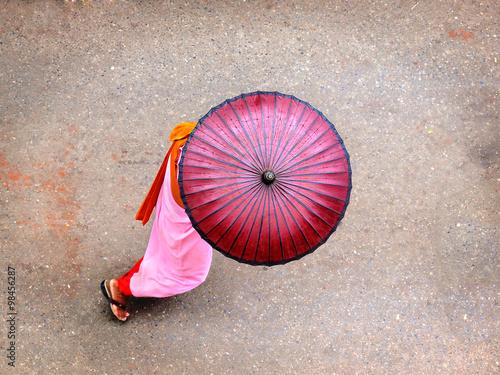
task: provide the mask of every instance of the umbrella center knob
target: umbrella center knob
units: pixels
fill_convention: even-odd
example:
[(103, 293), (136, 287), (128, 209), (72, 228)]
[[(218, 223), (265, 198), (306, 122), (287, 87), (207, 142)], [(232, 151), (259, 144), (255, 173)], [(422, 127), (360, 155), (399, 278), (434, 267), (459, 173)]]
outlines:
[(275, 175), (273, 172), (269, 171), (265, 171), (262, 176), (262, 181), (267, 185), (268, 185), (272, 184), (275, 180)]

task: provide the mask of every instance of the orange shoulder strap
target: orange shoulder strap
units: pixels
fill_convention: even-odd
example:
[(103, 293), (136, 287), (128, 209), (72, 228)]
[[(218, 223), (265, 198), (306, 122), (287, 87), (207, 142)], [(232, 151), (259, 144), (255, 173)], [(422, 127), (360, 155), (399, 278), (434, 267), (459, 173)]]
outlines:
[(173, 143), (166, 155), (158, 172), (148, 193), (135, 217), (136, 220), (141, 220), (143, 225), (147, 223), (156, 204), (165, 176), (169, 157), (171, 156), (171, 163), (170, 167), (171, 179), (171, 186), (172, 194), (176, 202), (182, 207), (184, 207), (180, 196), (180, 192), (177, 180), (177, 175), (176, 170), (180, 147), (182, 147), (187, 141), (189, 135), (196, 125), (196, 123), (181, 123), (175, 127), (170, 136), (170, 139)]

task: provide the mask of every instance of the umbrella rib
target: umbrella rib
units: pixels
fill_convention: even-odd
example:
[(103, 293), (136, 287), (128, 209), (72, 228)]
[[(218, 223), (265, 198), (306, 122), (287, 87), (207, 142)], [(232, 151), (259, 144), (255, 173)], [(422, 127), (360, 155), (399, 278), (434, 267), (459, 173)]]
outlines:
[(282, 165), (281, 168), (283, 168), (279, 170), (275, 173), (282, 173), (298, 165), (308, 161), (309, 160), (332, 148), (337, 146), (340, 142), (336, 142), (338, 143), (333, 144), (322, 150), (310, 156), (291, 165), (289, 163), (303, 153), (306, 149), (304, 149), (298, 154), (289, 161), (286, 165)]
[[(218, 190), (218, 189), (232, 186), (237, 185), (241, 185), (245, 183), (249, 183), (252, 181), (248, 180), (246, 181), (233, 183), (231, 184), (219, 185), (214, 187), (208, 188), (202, 190), (198, 190), (194, 192), (188, 193), (184, 192), (184, 196), (187, 196), (200, 193), (209, 191), (214, 190)], [(194, 181), (199, 181), (199, 179), (192, 179), (191, 181), (196, 180)], [(186, 181), (188, 180), (183, 180)]]
[[(219, 168), (211, 167), (196, 165), (187, 164), (183, 164), (183, 167), (204, 168), (202, 169), (216, 170), (237, 174), (244, 174), (250, 177), (255, 177), (255, 173), (244, 173), (240, 171), (233, 171), (225, 169)], [(234, 177), (237, 178), (239, 177)]]
[[(239, 195), (228, 202), (221, 207), (220, 207), (215, 211), (211, 212), (209, 215), (202, 219), (197, 222), (199, 223), (203, 221), (212, 215), (219, 210), (225, 207), (236, 199), (240, 199), (239, 198), (253, 189), (257, 186), (260, 185), (260, 181), (254, 184), (253, 187), (247, 187), (247, 190), (243, 192)], [(216, 201), (224, 198), (228, 196), (233, 193), (235, 192), (233, 191), (230, 192), (211, 200), (212, 201), (205, 202), (195, 207), (190, 208), (185, 210), (187, 211), (191, 211), (199, 208), (210, 203), (212, 203)]]
[[(261, 156), (264, 160), (261, 160), (261, 166), (263, 170), (266, 168), (264, 163), (263, 165), (265, 159), (263, 155), (259, 137), (256, 128), (253, 117), (252, 117), (249, 106), (246, 100), (246, 98), (242, 98), (245, 103), (255, 134), (259, 148), (260, 154)], [(255, 153), (256, 152), (257, 154), (257, 151), (254, 146)], [(261, 103), (260, 97), (260, 93), (259, 96), (259, 100)], [(249, 137), (248, 133), (246, 137)], [(237, 116), (239, 121), (240, 120), (238, 116)], [(234, 112), (234, 107), (233, 110)], [(253, 147), (253, 142), (252, 145)]]
[[(262, 232), (264, 221), (265, 212), (266, 204), (266, 198), (265, 200), (266, 193), (268, 189), (265, 189), (264, 187), (264, 192), (262, 195), (262, 199), (263, 203), (262, 208), (261, 222), (260, 225), (258, 238), (257, 243), (257, 245), (254, 258), (254, 262), (256, 262), (257, 257), (259, 249), (260, 241), (261, 235), (262, 237)], [(260, 209), (260, 205), (259, 203), (259, 207)]]
[[(238, 141), (240, 144), (244, 149), (248, 149), (241, 141), (236, 135), (226, 122), (222, 118), (218, 113), (219, 112), (215, 112), (219, 118), (229, 130)], [(249, 153), (248, 155), (252, 157), (253, 161), (257, 163), (255, 164), (260, 164), (258, 163), (258, 159), (256, 159)], [(234, 112), (234, 108), (230, 105), (233, 110)], [(244, 155), (240, 153), (243, 157), (245, 157)], [(245, 131), (246, 134), (246, 129), (244, 129)], [(240, 123), (241, 125), (241, 120)], [(247, 137), (248, 139), (248, 134)], [(239, 121), (239, 118), (238, 119)], [(251, 141), (250, 142), (251, 144)]]
[[(214, 134), (222, 140), (229, 146), (244, 158), (245, 158), (245, 155), (244, 155), (233, 145), (224, 138), (222, 137), (205, 122), (201, 122), (201, 123), (214, 133)], [(239, 140), (237, 137), (228, 125), (222, 119), (218, 113), (216, 113), (217, 115), (231, 132), (235, 137), (235, 138)], [(243, 146), (242, 147), (246, 149), (246, 147), (241, 142), (239, 143)], [(195, 134), (194, 132), (193, 135)]]
[[(267, 165), (267, 169), (271, 169), (272, 149), (274, 139), (275, 127), (276, 120), (277, 100), (277, 95), (278, 94), (274, 93), (275, 101), (273, 118), (272, 125), (272, 131), (269, 143), (269, 156), (266, 151), (266, 158), (268, 155)], [(268, 142), (264, 143), (267, 144), (267, 143)]]
[(305, 105), (302, 113), (300, 116), (299, 120), (296, 122), (294, 130), (290, 133), (290, 135), (281, 152), (278, 158), (275, 160), (274, 165), (278, 165), (280, 162), (282, 156), (287, 146), (294, 134), (298, 126), (301, 122), (302, 118), (304, 115), (307, 108)]
[(305, 182), (313, 184), (338, 187), (343, 187), (347, 188), (348, 186), (349, 185), (344, 185), (327, 183), (316, 181), (306, 181), (302, 180), (292, 179), (285, 177), (279, 176), (281, 177), (280, 181), (284, 182), (282, 183), (295, 182)]
[[(293, 198), (294, 199), (305, 208), (315, 216), (323, 222), (329, 227), (333, 229), (333, 227), (326, 221), (316, 213), (309, 207), (298, 199), (296, 197), (292, 196)], [(313, 202), (325, 208), (328, 208), (323, 205), (314, 201), (306, 196), (302, 194), (298, 193), (299, 194)], [(330, 211), (331, 211), (340, 216), (340, 214), (335, 211), (330, 209)], [(320, 236), (321, 237), (317, 231), (315, 230), (319, 237)], [(308, 223), (314, 228), (309, 222)], [(292, 204), (294, 203), (289, 202)]]
[[(230, 102), (229, 104), (230, 106), (233, 111), (246, 135), (248, 140), (251, 145), (255, 155), (255, 159), (262, 169), (263, 168), (262, 161), (259, 159), (257, 150), (256, 150), (255, 146), (251, 140), (248, 133), (246, 128), (243, 124), (235, 109), (234, 108)], [(248, 110), (252, 124), (253, 124), (253, 119), (251, 115), (245, 98), (243, 98)], [(257, 141), (260, 149), (260, 142), (257, 136)], [(261, 154), (262, 154), (262, 151), (260, 150)], [(255, 125), (254, 128), (255, 130)]]
[[(305, 190), (336, 200), (341, 202), (346, 203), (346, 201), (339, 198), (334, 197), (314, 190), (299, 186), (294, 184), (283, 182), (281, 182), (282, 184), (287, 185), (293, 186), (293, 187)], [(303, 194), (296, 190), (293, 191), (295, 192), (315, 203), (333, 212), (338, 215), (340, 215), (341, 214), (315, 201)]]
[[(291, 175), (295, 177), (302, 176), (313, 176), (329, 174), (342, 174), (349, 173), (349, 171), (340, 171), (338, 172), (325, 172), (311, 173), (297, 174), (293, 174)], [(280, 177), (282, 177), (286, 178), (287, 174), (291, 173), (290, 172), (280, 173)]]
[[(248, 214), (243, 224), (237, 234), (233, 242), (229, 248), (228, 254), (230, 254), (231, 250), (239, 237), (249, 218)], [(257, 200), (255, 199), (252, 206), (249, 212), (253, 212), (253, 210), (257, 202)], [(258, 187), (260, 188), (256, 190), (255, 189), (254, 196), (258, 194), (259, 190), (263, 189), (262, 185)], [(249, 201), (245, 207), (246, 208), (250, 204), (251, 200), (249, 200)], [(241, 213), (240, 213), (238, 217), (242, 215), (244, 211), (244, 208)], [(230, 228), (226, 229), (229, 230)], [(248, 243), (248, 238), (247, 241)]]
[[(269, 234), (268, 241), (269, 247), (269, 251), (268, 258), (270, 263), (271, 261), (271, 252), (272, 248), (271, 235), (271, 194), (270, 190), (273, 188), (268, 188), (266, 192), (268, 197), (268, 205), (269, 209), (268, 212), (268, 236)], [(279, 230), (278, 232), (278, 237), (279, 235)]]
[[(278, 206), (283, 217), (283, 219), (287, 228), (287, 230), (290, 235), (294, 248), (295, 251), (295, 255), (298, 256), (298, 252), (296, 243), (292, 233), (288, 225), (285, 215), (281, 206), (281, 205), (278, 204)], [(307, 243), (307, 240), (301, 230), (290, 211), (290, 210), (287, 209), (298, 227)], [(279, 198), (278, 193), (276, 193), (276, 197)]]
[[(344, 159), (346, 158), (345, 154), (344, 156), (337, 158), (331, 159), (314, 164), (305, 166), (300, 168), (295, 169), (292, 171), (288, 171), (283, 173), (292, 173), (300, 170), (307, 169), (321, 165), (327, 163), (339, 160)], [(292, 166), (291, 166), (287, 169), (289, 170)], [(296, 164), (301, 164), (299, 163), (298, 163)], [(321, 173), (319, 174), (324, 174), (322, 173)], [(327, 173), (326, 171), (325, 173)]]
[[(240, 159), (236, 157), (221, 149), (221, 148), (214, 145), (199, 137), (195, 134), (193, 134), (193, 138), (195, 138), (214, 148), (218, 151), (223, 153), (229, 157), (239, 162), (249, 168), (253, 168), (256, 171), (259, 169), (252, 165), (245, 163), (240, 157)], [(193, 152), (195, 151), (190, 151)]]
[[(322, 236), (318, 233), (316, 229), (297, 208), (296, 209), (299, 214), (305, 221), (314, 231), (318, 236), (321, 240), (322, 238)], [(294, 196), (294, 199), (307, 209), (309, 211), (317, 217), (324, 222), (331, 228), (333, 228), (327, 223), (323, 220), (323, 219), (313, 212), (301, 202), (296, 198)], [(288, 200), (291, 205), (295, 206), (287, 195), (284, 195), (284, 198)], [(312, 248), (308, 241), (307, 241), (310, 248)]]
[[(271, 208), (270, 201), (270, 187), (266, 187), (268, 188), (264, 190), (265, 193), (263, 209), (263, 213), (262, 217), (264, 217), (266, 209), (266, 205), (267, 206), (269, 207), (268, 214), (268, 242), (269, 246), (268, 251), (268, 261), (270, 264), (271, 260), (271, 213), (270, 206)], [(261, 238), (262, 230), (264, 221), (262, 218), (259, 234), (259, 238)], [(258, 251), (256, 251), (254, 262), (256, 261)]]
[[(295, 223), (296, 225), (310, 249), (312, 249), (311, 245), (310, 245), (308, 240), (298, 223), (294, 216), (288, 207), (283, 201), (284, 198), (286, 198), (286, 193), (285, 191), (281, 191), (281, 194), (277, 195), (277, 196), (290, 214), (290, 215), (292, 219)], [(297, 255), (298, 257), (298, 253), (297, 248), (294, 241), (294, 247)], [(289, 232), (293, 241), (293, 236), (291, 232), (290, 233), (290, 229)], [(279, 192), (282, 188), (278, 188)], [(284, 217), (285, 219), (285, 217), (282, 211), (283, 218)], [(281, 205), (280, 207), (280, 211), (281, 209)], [(287, 227), (289, 229), (288, 224)], [(287, 200), (291, 203), (288, 199)], [(286, 223), (286, 218), (285, 221)]]
[(258, 172), (254, 170), (250, 170), (225, 161), (209, 156), (199, 152), (190, 150), (189, 152), (202, 156), (205, 158), (211, 159), (224, 164), (246, 171), (252, 173), (258, 173)]
[[(256, 220), (258, 215), (256, 214), (254, 219), (250, 230), (249, 235), (246, 242), (242, 253), (239, 259), (243, 259), (244, 254), (247, 249), (248, 242), (250, 238), (250, 234), (252, 233)], [(260, 207), (262, 199), (256, 198), (256, 203), (258, 199), (259, 200), (259, 204), (257, 208), (257, 213), (260, 209)], [(261, 187), (260, 192), (262, 192), (262, 184), (259, 186)], [(257, 243), (257, 248), (258, 250), (258, 241)], [(257, 250), (255, 251), (257, 252)]]
[[(299, 139), (289, 150), (286, 156), (290, 155), (291, 153), (295, 148), (302, 140), (305, 136), (309, 132), (312, 127), (320, 117), (319, 113), (317, 116), (306, 131), (304, 131), (302, 135)], [(277, 165), (277, 169), (284, 168), (285, 164), (291, 162), (285, 158), (279, 162), (279, 165)]]
[[(277, 231), (278, 231), (278, 236), (280, 243), (281, 259), (284, 259), (283, 244), (281, 236), (280, 225), (279, 227), (278, 216), (276, 206), (276, 199), (272, 199), (273, 205), (273, 210), (275, 215)], [(273, 185), (271, 188), (271, 193), (275, 198), (276, 194), (275, 189)], [(295, 245), (292, 238), (292, 242), (294, 245), (295, 249)], [(287, 225), (286, 223), (286, 219), (284, 219), (285, 224)], [(290, 233), (291, 238), (292, 237), (291, 235)], [(270, 232), (271, 234), (271, 229)], [(297, 250), (296, 253), (297, 255)]]
[[(309, 149), (309, 147), (304, 147), (294, 156), (288, 160), (283, 160), (283, 161), (280, 167), (281, 169), (285, 169), (290, 163)], [(317, 155), (329, 149), (334, 146), (338, 145), (341, 142), (337, 142), (335, 143), (330, 145), (320, 151), (316, 152), (310, 157), (302, 161), (308, 160), (308, 159)], [(321, 140), (324, 135), (329, 132), (330, 129), (328, 129), (320, 135), (313, 141), (310, 142), (310, 144), (314, 144), (320, 140)], [(300, 141), (300, 140), (290, 149), (291, 150), (295, 149), (295, 148)], [(327, 142), (325, 142), (334, 137), (329, 137), (331, 138), (326, 139), (324, 143), (328, 143)], [(324, 144), (319, 145), (319, 147), (325, 146), (324, 145)]]
[[(181, 181), (192, 181), (209, 180), (213, 180), (232, 179), (230, 180), (239, 179), (245, 179), (249, 181), (252, 179), (249, 177), (241, 177), (235, 176), (233, 177), (216, 177), (208, 178), (210, 177), (199, 178), (195, 178), (187, 179), (185, 178)], [(191, 165), (185, 165), (187, 166), (194, 167)], [(254, 177), (256, 176), (251, 176)]]
[(272, 154), (271, 161), (271, 165), (272, 165), (276, 164), (274, 162), (276, 158), (278, 151), (282, 141), (284, 132), (287, 126), (289, 118), (289, 114), (290, 115), (293, 102), (291, 99), (290, 104), (288, 111), (286, 120), (283, 126), (283, 127), (279, 140), (274, 156)]
[(260, 92), (258, 95), (261, 109), (262, 121), (263, 137), (264, 137), (263, 141), (264, 145), (264, 157), (263, 155), (264, 161), (265, 169), (268, 169), (269, 168), (269, 164), (267, 158), (267, 144), (266, 139), (267, 141), (266, 134), (266, 128), (264, 114), (263, 106)]
[[(248, 197), (248, 201), (241, 211), (234, 220), (227, 228), (220, 238), (219, 238), (215, 244), (216, 246), (220, 240), (226, 235), (226, 233), (232, 229), (232, 227), (243, 213), (248, 206), (252, 201), (252, 197)], [(244, 227), (246, 220), (245, 221), (239, 231), (233, 242), (233, 243), (229, 249), (228, 253), (230, 252), (235, 242), (239, 236), (239, 235)], [(237, 208), (238, 207), (245, 202), (245, 198), (235, 207)], [(253, 192), (254, 196), (256, 193), (257, 195), (258, 189)], [(232, 212), (231, 213), (227, 215), (224, 219), (226, 219)], [(255, 201), (254, 204), (255, 206)]]
[[(206, 233), (207, 235), (213, 230), (222, 222), (232, 214), (238, 207), (244, 203), (247, 198), (243, 198), (236, 206), (231, 212), (230, 212), (221, 220), (211, 229)], [(216, 245), (222, 238), (231, 228), (232, 226), (241, 215), (246, 207), (247, 207), (249, 203), (247, 203), (243, 210), (238, 215), (230, 226), (228, 226), (226, 230), (223, 234), (217, 241), (215, 244)], [(254, 195), (257, 193), (258, 189), (255, 189), (253, 193)], [(248, 197), (249, 202), (251, 197)]]

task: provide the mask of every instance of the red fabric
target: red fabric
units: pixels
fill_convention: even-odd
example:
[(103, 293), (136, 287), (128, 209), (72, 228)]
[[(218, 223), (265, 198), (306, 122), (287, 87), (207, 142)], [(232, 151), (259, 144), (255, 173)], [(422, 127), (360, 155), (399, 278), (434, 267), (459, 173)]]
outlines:
[(127, 296), (132, 296), (132, 293), (130, 289), (130, 280), (133, 275), (133, 274), (137, 273), (139, 269), (142, 262), (143, 258), (141, 258), (132, 269), (127, 272), (121, 277), (118, 280), (118, 284), (119, 288), (122, 292), (124, 294)]

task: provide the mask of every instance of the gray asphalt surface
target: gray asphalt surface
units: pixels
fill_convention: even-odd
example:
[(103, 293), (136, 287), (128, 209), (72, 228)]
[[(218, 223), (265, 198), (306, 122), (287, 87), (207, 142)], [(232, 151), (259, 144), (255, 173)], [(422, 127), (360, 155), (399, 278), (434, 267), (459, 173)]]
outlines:
[[(157, 2), (129, 1), (3, 1), (0, 5), (0, 259), (1, 373), (29, 374), (499, 374), (500, 366), (499, 154), (500, 5), (498, 1), (176, 1)], [(121, 276), (144, 254), (151, 225), (144, 227), (133, 219), (168, 148), (169, 131), (180, 121), (196, 121), (227, 98), (256, 90), (284, 92), (310, 103), (335, 124), (351, 156), (354, 187), (344, 221), (325, 246), (297, 262), (273, 268), (244, 266), (215, 252), (211, 272), (206, 282), (192, 292), (166, 299), (136, 299), (130, 302), (131, 319), (124, 324), (113, 319), (98, 287), (101, 279)], [(11, 341), (15, 341), (14, 360), (7, 358)], [(15, 281), (15, 294), (7, 288)], [(16, 275), (9, 280), (8, 266)]]

